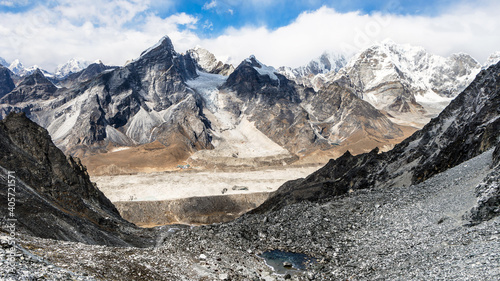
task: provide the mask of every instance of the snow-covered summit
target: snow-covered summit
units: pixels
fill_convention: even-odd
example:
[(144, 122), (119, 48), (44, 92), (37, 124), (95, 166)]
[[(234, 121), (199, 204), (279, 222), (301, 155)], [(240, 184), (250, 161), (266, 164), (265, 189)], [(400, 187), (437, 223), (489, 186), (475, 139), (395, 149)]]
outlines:
[(396, 122), (420, 127), (431, 118), (436, 116), (448, 103), (470, 84), (480, 70), (481, 65), (469, 55), (461, 53), (444, 57), (428, 53), (424, 48), (407, 44), (397, 44), (390, 40), (384, 40), (354, 55), (347, 65), (336, 74), (328, 77), (330, 82), (347, 77), (351, 84), (363, 99), (369, 102), (378, 109), (383, 110), (391, 114)]
[(347, 58), (342, 54), (331, 51), (325, 51), (322, 55), (312, 60), (307, 64), (297, 68), (285, 67), (280, 67), (279, 72), (289, 79), (294, 80), (296, 83), (301, 84), (307, 87), (311, 87), (318, 91), (325, 83), (328, 79), (324, 76), (329, 73), (336, 73), (347, 64)]
[(26, 70), (24, 66), (20, 61), (19, 59), (15, 59), (9, 66), (8, 68), (15, 74), (20, 75), (22, 75), (25, 71)]
[(274, 72), (278, 72), (274, 67), (266, 65), (257, 60), (255, 56), (251, 55), (249, 58), (245, 59), (244, 63), (245, 62), (249, 63), (259, 74), (260, 75), (264, 76), (266, 75), (273, 80), (278, 80), (278, 78)]
[(496, 52), (491, 54), (487, 60), (483, 65), (482, 69), (486, 69), (493, 65), (497, 64), (500, 60), (500, 51), (498, 51)]
[(140, 56), (143, 57), (145, 56), (154, 50), (162, 46), (164, 46), (167, 50), (175, 52), (173, 44), (171, 40), (168, 36), (165, 36), (161, 38), (157, 43), (146, 50), (142, 52)]
[(80, 71), (86, 68), (90, 63), (84, 59), (82, 58), (72, 58), (67, 62), (63, 64), (58, 65), (56, 69), (55, 76), (58, 78), (63, 78), (73, 73), (79, 72)]

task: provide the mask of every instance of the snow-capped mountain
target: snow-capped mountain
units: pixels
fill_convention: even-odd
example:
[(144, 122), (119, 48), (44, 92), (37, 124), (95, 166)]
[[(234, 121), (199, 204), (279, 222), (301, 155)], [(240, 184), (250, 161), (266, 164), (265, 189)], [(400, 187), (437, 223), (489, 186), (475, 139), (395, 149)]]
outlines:
[[(389, 152), (381, 153), (377, 150), (353, 157), (349, 152), (337, 159), (331, 161), (325, 166), (306, 178), (286, 183), (263, 204), (258, 208), (256, 212), (266, 212), (270, 210), (277, 210), (287, 205), (306, 200), (314, 201), (323, 200), (358, 189), (408, 186), (422, 182), (427, 179), (495, 147), (498, 154), (500, 127), (500, 62), (480, 72), (471, 84), (450, 103), (438, 116), (420, 130), (399, 144)], [(480, 195), (492, 198), (491, 205), (498, 204), (498, 195), (493, 192), (487, 195)], [(493, 206), (488, 211), (492, 213), (496, 212)]]
[(55, 73), (55, 76), (60, 79), (61, 79), (73, 73), (76, 73), (86, 68), (90, 65), (90, 63), (82, 58), (72, 58), (67, 62), (63, 64), (57, 66)]
[(58, 81), (57, 85), (61, 87), (71, 88), (81, 83), (92, 79), (96, 77), (100, 74), (106, 71), (110, 71), (118, 67), (104, 65), (99, 59), (93, 63), (89, 65), (85, 68), (77, 72), (69, 74), (65, 76)]
[[(200, 66), (204, 56), (194, 56), (192, 51), (182, 55), (176, 52), (169, 38), (165, 37), (159, 43), (142, 53), (140, 57), (125, 66), (102, 71), (80, 82), (69, 82), (68, 86), (57, 88), (38, 71), (24, 79), (19, 86), (0, 100), (0, 113), (3, 118), (9, 111), (23, 111), (33, 120), (48, 130), (55, 143), (67, 153), (82, 156), (109, 151), (115, 146), (133, 147), (154, 143), (173, 151), (180, 161), (189, 157), (198, 163), (219, 162), (225, 165), (247, 161), (254, 163), (289, 163), (314, 152), (338, 148), (340, 143), (359, 143), (367, 139), (370, 144), (354, 150), (360, 153), (377, 146), (382, 146), (403, 135), (400, 129), (372, 106), (358, 97), (355, 91), (345, 83), (338, 83), (317, 93), (288, 79), (273, 68), (260, 62), (253, 56), (245, 60), (228, 76), (208, 72)], [(90, 67), (82, 71), (68, 76), (83, 75)], [(325, 100), (336, 106), (325, 106)], [(205, 68), (211, 65), (202, 63)]]
[(378, 109), (387, 112), (393, 121), (407, 125), (421, 127), (434, 117), (459, 93), (473, 80), (481, 68), (480, 64), (467, 54), (454, 54), (446, 58), (428, 53), (424, 48), (407, 45), (398, 45), (391, 41), (386, 41), (375, 45), (355, 55), (344, 68), (337, 73), (329, 75), (328, 80), (333, 81), (342, 77), (348, 78), (360, 97), (369, 102)]
[(40, 68), (39, 66), (35, 65), (34, 65), (30, 67), (25, 67), (19, 59), (16, 59), (10, 64), (8, 68), (16, 75), (20, 76), (21, 77), (25, 76), (30, 75), (36, 71), (38, 69), (48, 78), (52, 78), (55, 76), (52, 73)]
[(280, 67), (279, 72), (297, 83), (305, 86), (314, 88), (316, 91), (323, 87), (328, 80), (325, 75), (328, 73), (336, 73), (347, 64), (347, 60), (345, 56), (337, 53), (329, 52), (324, 52), (322, 55), (312, 60), (306, 65), (293, 69), (289, 67)]
[(196, 47), (196, 48), (188, 50), (187, 53), (196, 62), (200, 69), (206, 72), (214, 74), (220, 74), (226, 76), (230, 75), (234, 71), (234, 67), (232, 65), (224, 63), (216, 58), (214, 55), (207, 50), (200, 47)]
[(25, 74), (26, 70), (26, 69), (22, 63), (21, 63), (19, 59), (15, 59), (8, 67), (14, 74), (19, 75), (21, 76)]
[(500, 60), (500, 51), (498, 51), (490, 55), (486, 62), (483, 65), (482, 69), (486, 69), (491, 66), (497, 64)]

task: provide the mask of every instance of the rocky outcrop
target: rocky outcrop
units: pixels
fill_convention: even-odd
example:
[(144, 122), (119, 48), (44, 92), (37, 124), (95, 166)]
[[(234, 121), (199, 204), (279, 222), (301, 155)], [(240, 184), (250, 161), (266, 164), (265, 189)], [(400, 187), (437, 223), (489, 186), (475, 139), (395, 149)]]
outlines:
[(404, 186), (419, 183), (433, 176), (465, 161), (497, 145), (500, 131), (500, 82), (499, 77), (500, 63), (480, 72), (474, 81), (436, 118), (420, 130), (388, 152), (380, 154), (375, 150), (370, 153), (357, 156), (353, 156), (348, 153), (336, 160), (332, 160), (325, 166), (306, 178), (286, 183), (271, 197), (258, 208), (255, 212), (264, 212), (281, 208), (286, 205), (303, 200), (317, 201), (348, 192), (350, 190), (373, 187)]
[[(8, 190), (15, 195), (15, 207), (13, 212), (8, 212), (6, 207), (0, 210), (0, 216), (4, 224), (9, 224), (8, 218), (16, 218), (15, 227), (17, 231), (40, 237), (60, 240), (75, 241), (92, 244), (98, 244), (122, 246), (132, 245), (143, 246), (150, 244), (151, 233), (139, 229), (134, 225), (121, 218), (116, 208), (90, 180), (85, 168), (78, 159), (65, 156), (52, 142), (48, 132), (31, 121), (23, 113), (17, 114), (12, 113), (0, 122), (0, 172), (2, 176), (2, 187), (0, 191), (3, 205), (8, 207), (7, 200), (8, 187), (14, 186), (14, 190)], [(8, 180), (13, 180), (11, 186), (7, 185)]]
[(500, 144), (498, 144), (492, 155), (492, 165), (493, 171), (484, 178), (483, 182), (479, 184), (476, 188), (477, 204), (463, 217), (468, 220), (473, 224), (477, 224), (479, 223), (500, 215)]

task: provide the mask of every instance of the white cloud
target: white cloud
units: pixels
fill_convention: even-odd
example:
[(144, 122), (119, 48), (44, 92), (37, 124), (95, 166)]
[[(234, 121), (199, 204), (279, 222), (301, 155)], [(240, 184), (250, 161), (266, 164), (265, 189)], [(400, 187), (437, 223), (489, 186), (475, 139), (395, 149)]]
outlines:
[(62, 0), (60, 5), (53, 9), (40, 6), (22, 14), (4, 13), (0, 17), (0, 56), (9, 61), (20, 58), (26, 66), (37, 64), (50, 71), (54, 70), (57, 65), (63, 63), (73, 57), (83, 57), (88, 60), (102, 59), (105, 64), (123, 65), (127, 60), (135, 58), (144, 50), (155, 43), (162, 37), (167, 34), (181, 43), (186, 38), (191, 41), (194, 35), (192, 31), (196, 26), (197, 18), (183, 13), (172, 15), (166, 18), (161, 18), (147, 11), (149, 1), (139, 0), (102, 1), (96, 0), (88, 0), (83, 3), (79, 1)]
[(263, 27), (246, 27), (239, 29), (228, 29), (225, 34), (216, 38), (202, 40), (201, 45), (221, 57), (231, 57), (236, 64), (251, 54), (256, 55), (262, 62), (275, 66), (287, 65), (292, 66), (298, 66), (306, 63), (326, 50), (331, 50), (346, 53), (356, 52), (377, 42), (390, 38), (398, 43), (422, 46), (432, 53), (447, 56), (453, 53), (462, 52), (470, 54), (481, 63), (485, 61), (489, 54), (500, 49), (500, 36), (496, 35), (500, 27), (500, 21), (496, 13), (500, 8), (500, 4), (495, 1), (482, 1), (480, 5), (470, 5), (464, 4), (457, 6), (452, 10), (439, 16), (407, 16), (384, 14), (365, 15), (357, 12), (339, 13), (332, 9), (323, 7), (315, 11), (303, 13), (293, 22), (287, 26), (274, 30), (269, 30)]
[(81, 1), (60, 0), (61, 5), (51, 9), (40, 6), (22, 14), (5, 13), (0, 15), (0, 56), (9, 61), (20, 58), (26, 66), (37, 64), (49, 70), (73, 57), (82, 57), (91, 61), (100, 59), (109, 64), (121, 65), (130, 59), (136, 58), (141, 52), (157, 42), (164, 35), (170, 36), (178, 52), (182, 52), (199, 44), (221, 58), (230, 58), (232, 63), (237, 64), (253, 53), (261, 62), (278, 67), (282, 65), (297, 66), (304, 64), (324, 51), (354, 52), (390, 37), (396, 42), (422, 46), (433, 53), (446, 56), (456, 52), (467, 52), (483, 63), (489, 54), (500, 49), (500, 36), (496, 35), (500, 27), (500, 22), (495, 12), (500, 10), (500, 3), (492, 0), (481, 1), (473, 5), (461, 4), (438, 16), (408, 16), (384, 14), (365, 15), (357, 12), (343, 13), (324, 7), (314, 11), (305, 12), (289, 25), (273, 30), (260, 26), (248, 26), (236, 29), (230, 27), (221, 35), (215, 38), (200, 38), (196, 32), (202, 32), (209, 21), (200, 21), (194, 16), (182, 13), (161, 18), (152, 12), (150, 0), (87, 0), (83, 5)]
[(206, 10), (209, 10), (214, 8), (217, 7), (217, 3), (216, 0), (212, 0), (211, 2), (206, 2), (203, 6), (202, 8)]

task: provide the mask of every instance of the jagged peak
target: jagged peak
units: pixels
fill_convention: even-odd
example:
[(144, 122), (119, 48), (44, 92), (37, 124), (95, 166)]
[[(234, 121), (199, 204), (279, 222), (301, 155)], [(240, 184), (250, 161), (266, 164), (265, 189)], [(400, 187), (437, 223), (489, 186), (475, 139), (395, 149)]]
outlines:
[(153, 51), (163, 49), (167, 51), (173, 51), (175, 52), (173, 44), (171, 40), (168, 36), (164, 36), (154, 45), (141, 53), (141, 57), (145, 56), (152, 52)]
[(243, 61), (241, 65), (246, 64), (248, 64), (254, 68), (259, 74), (260, 75), (265, 76), (263, 75), (268, 75), (269, 77), (270, 78), (274, 80), (278, 80), (278, 78), (274, 72), (278, 72), (274, 67), (265, 65), (258, 60), (256, 58), (254, 55), (250, 55), (248, 58)]

